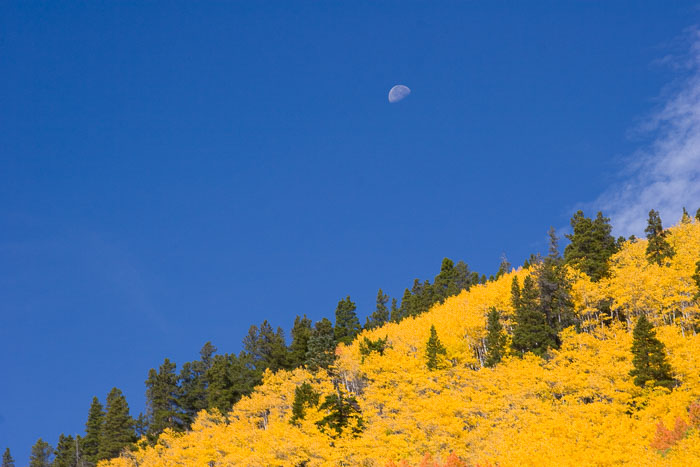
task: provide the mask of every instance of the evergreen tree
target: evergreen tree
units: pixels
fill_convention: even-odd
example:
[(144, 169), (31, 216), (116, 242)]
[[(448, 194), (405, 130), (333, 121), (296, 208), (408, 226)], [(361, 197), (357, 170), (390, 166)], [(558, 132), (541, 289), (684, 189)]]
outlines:
[(666, 239), (668, 232), (663, 229), (661, 219), (658, 212), (652, 209), (649, 213), (648, 225), (645, 230), (647, 235), (648, 243), (646, 251), (647, 258), (650, 263), (655, 263), (662, 266), (667, 258), (672, 258), (676, 253)]
[(51, 446), (40, 438), (39, 438), (36, 443), (32, 446), (30, 456), (29, 463), (29, 467), (51, 467), (51, 457), (53, 450)]
[(540, 309), (546, 318), (548, 326), (552, 329), (556, 344), (555, 348), (559, 346), (559, 340), (557, 332), (569, 326), (574, 323), (573, 302), (571, 295), (571, 284), (567, 277), (566, 270), (558, 250), (558, 241), (554, 229), (550, 227), (549, 234), (550, 241), (549, 254), (541, 261), (541, 266), (537, 271), (537, 279)]
[(413, 301), (413, 297), (410, 290), (407, 287), (404, 292), (398, 314), (396, 319), (391, 319), (395, 322), (399, 322), (407, 317), (412, 315), (414, 308)]
[(76, 444), (75, 439), (71, 436), (66, 436), (62, 433), (59, 437), (58, 443), (54, 452), (55, 456), (51, 467), (75, 467), (77, 463), (76, 450)]
[(216, 409), (225, 414), (230, 411), (234, 404), (244, 396), (250, 394), (255, 386), (260, 382), (259, 376), (253, 365), (251, 356), (243, 351), (238, 356), (234, 354), (214, 355), (211, 366), (206, 373), (208, 384), (207, 400), (209, 409)]
[(344, 299), (339, 301), (338, 305), (335, 312), (335, 327), (334, 331), (335, 335), (335, 339), (337, 343), (341, 343), (350, 344), (361, 329), (358, 317), (355, 311), (356, 307), (355, 303), (350, 300), (350, 296), (348, 296)]
[(422, 283), (416, 279), (412, 289), (412, 299), (413, 309), (410, 316), (416, 316), (428, 311), (432, 305), (438, 301), (438, 299), (434, 294), (434, 288), (427, 279)]
[(362, 428), (363, 423), (359, 406), (355, 397), (347, 396), (340, 391), (336, 392), (338, 393), (327, 396), (319, 408), (319, 410), (328, 412), (326, 416), (317, 422), (317, 425), (321, 431), (332, 430), (331, 436), (336, 437), (341, 436), (346, 429), (352, 426), (352, 431), (353, 435), (359, 434)]
[(682, 214), (681, 223), (682, 223), (686, 224), (691, 222), (691, 218), (688, 212), (684, 206), (682, 209)]
[(306, 407), (317, 407), (319, 403), (320, 394), (318, 394), (308, 382), (305, 382), (295, 388), (295, 394), (292, 409), (292, 416), (290, 422), (293, 424), (298, 424), (299, 420), (303, 420), (305, 417)]
[(467, 264), (462, 261), (458, 261), (455, 266), (455, 285), (459, 294), (463, 290), (469, 290), (472, 284), (472, 278)]
[(317, 322), (310, 338), (309, 342), (309, 346), (306, 358), (306, 365), (311, 371), (315, 371), (320, 368), (328, 369), (334, 362), (336, 357), (335, 352), (336, 345), (334, 331), (332, 323), (326, 317)]
[(392, 302), (391, 306), (390, 317), (391, 322), (396, 322), (400, 321), (400, 309), (398, 305), (398, 302), (396, 298), (392, 298)]
[(431, 325), (430, 336), (426, 345), (426, 357), (428, 369), (432, 371), (439, 369), (441, 362), (440, 356), (446, 355), (446, 349), (442, 344), (438, 336), (434, 325)]
[(453, 261), (448, 258), (444, 258), (442, 261), (440, 272), (435, 278), (433, 283), (432, 290), (431, 305), (435, 302), (442, 302), (447, 298), (459, 294), (460, 290), (458, 282), (458, 277), (459, 273), (455, 268)]
[(488, 315), (486, 343), (487, 355), (484, 364), (487, 367), (492, 367), (499, 363), (505, 354), (506, 348), (506, 336), (503, 327), (500, 322), (500, 313), (495, 308), (491, 308)]
[(279, 326), (275, 332), (267, 320), (264, 320), (259, 329), (254, 325), (250, 327), (248, 335), (244, 338), (243, 343), (244, 349), (250, 356), (259, 378), (261, 378), (265, 369), (269, 369), (274, 372), (280, 369), (289, 369), (289, 358), (283, 331)]
[(208, 381), (206, 375), (212, 364), (214, 353), (218, 350), (210, 342), (206, 342), (200, 351), (200, 359), (192, 362), (186, 362), (183, 366), (179, 378), (180, 393), (177, 400), (185, 428), (191, 425), (199, 412), (208, 408)]
[(673, 380), (671, 367), (666, 358), (664, 345), (658, 339), (651, 323), (647, 320), (645, 316), (641, 314), (634, 329), (633, 338), (632, 352), (634, 356), (632, 362), (634, 367), (630, 372), (630, 376), (634, 377), (634, 384), (641, 387), (650, 384), (654, 386), (660, 386), (672, 389), (675, 384)]
[(695, 216), (696, 220), (700, 221), (700, 208), (698, 208), (698, 210), (696, 212)]
[(96, 465), (98, 458), (100, 434), (101, 433), (105, 415), (102, 406), (97, 397), (93, 398), (89, 411), (85, 427), (85, 435), (81, 441), (82, 458), (91, 464)]
[(696, 263), (695, 273), (692, 277), (694, 281), (697, 288), (697, 290), (694, 299), (700, 301), (700, 261), (699, 259)]
[(148, 435), (151, 442), (155, 442), (158, 435), (168, 428), (178, 431), (184, 430), (184, 423), (178, 407), (178, 399), (179, 393), (178, 378), (175, 372), (176, 365), (166, 358), (157, 372), (153, 369), (149, 370), (148, 377), (146, 381), (146, 399), (149, 430)]
[(2, 459), (2, 467), (15, 467), (15, 462), (12, 456), (11, 457), (10, 449), (8, 446), (4, 452)]
[(360, 342), (359, 348), (362, 360), (364, 362), (365, 357), (374, 352), (384, 355), (384, 351), (387, 345), (388, 337), (386, 337), (383, 339), (380, 338), (375, 341), (371, 340), (367, 337), (363, 337), (363, 338)]
[(546, 316), (542, 312), (538, 302), (539, 294), (530, 275), (525, 277), (515, 313), (515, 323), (512, 336), (512, 349), (522, 355), (527, 352), (532, 352), (536, 355), (542, 357), (550, 347), (556, 346), (556, 335), (551, 327), (548, 325)]
[(521, 296), (521, 292), (517, 276), (516, 275), (513, 279), (511, 287), (511, 300), (513, 307), (516, 311), (519, 309), (520, 305)]
[(570, 221), (573, 233), (565, 236), (571, 241), (564, 251), (564, 261), (568, 264), (572, 265), (589, 276), (592, 281), (597, 281), (608, 275), (609, 259), (618, 249), (618, 244), (611, 234), (612, 230), (609, 218), (603, 217), (602, 213), (598, 212), (595, 220), (585, 217), (583, 212), (579, 210), (573, 216)]
[(290, 367), (295, 368), (301, 366), (304, 364), (308, 350), (309, 342), (312, 332), (312, 321), (304, 315), (303, 317), (296, 316), (291, 333), (292, 341), (289, 354), (290, 360)]
[(508, 260), (505, 254), (503, 254), (501, 258), (501, 262), (500, 263), (499, 268), (495, 277), (499, 278), (505, 274), (510, 272), (512, 268), (511, 264)]
[(118, 456), (123, 448), (136, 441), (134, 429), (134, 421), (129, 414), (129, 408), (126, 399), (120, 390), (115, 387), (110, 392), (107, 397), (106, 404), (106, 412), (103, 425), (100, 434), (98, 456), (98, 460), (113, 458)]
[(386, 305), (388, 303), (389, 297), (379, 288), (376, 301), (376, 309), (367, 319), (365, 329), (371, 329), (383, 326), (387, 322), (389, 321), (389, 310)]

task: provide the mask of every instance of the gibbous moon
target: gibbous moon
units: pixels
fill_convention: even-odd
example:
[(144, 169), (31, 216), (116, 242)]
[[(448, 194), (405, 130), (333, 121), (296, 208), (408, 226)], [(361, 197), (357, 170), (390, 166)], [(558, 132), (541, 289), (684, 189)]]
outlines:
[(403, 85), (394, 85), (389, 92), (388, 99), (390, 103), (395, 103), (400, 101), (409, 95), (411, 91), (407, 86)]

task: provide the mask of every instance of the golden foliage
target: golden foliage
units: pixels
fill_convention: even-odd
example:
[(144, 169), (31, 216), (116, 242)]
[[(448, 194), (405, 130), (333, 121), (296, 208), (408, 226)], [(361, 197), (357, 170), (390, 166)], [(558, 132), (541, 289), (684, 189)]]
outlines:
[[(509, 331), (514, 317), (509, 295), (513, 276), (522, 281), (529, 271), (517, 270), (447, 300), (422, 315), (360, 334), (371, 339), (389, 338), (383, 355), (373, 353), (361, 359), (358, 341), (338, 348), (338, 360), (331, 374), (300, 369), (265, 374), (263, 384), (233, 407), (229, 415), (201, 412), (189, 433), (165, 432), (154, 447), (146, 447), (100, 466), (239, 465), (263, 466), (278, 465), (443, 465), (560, 466), (589, 465), (691, 465), (700, 463), (700, 409), (695, 402), (700, 398), (700, 337), (696, 333), (700, 310), (693, 298), (697, 291), (691, 277), (700, 255), (700, 223), (693, 221), (670, 228), (669, 240), (677, 252), (668, 267), (649, 264), (645, 256), (646, 241), (627, 242), (612, 258), (610, 276), (596, 283), (574, 269), (569, 271), (581, 333), (571, 328), (562, 332), (562, 346), (545, 360), (528, 354), (523, 359), (508, 356), (494, 368), (483, 368), (482, 361), (487, 311), (493, 306), (501, 311), (505, 328)], [(299, 425), (289, 423), (295, 388), (306, 381), (323, 397), (338, 391), (352, 393), (360, 405), (365, 428), (359, 436), (328, 437), (315, 423), (326, 415), (311, 407)], [(639, 389), (630, 379), (633, 318), (643, 312), (658, 326), (657, 337), (664, 343), (679, 386), (672, 391), (662, 388)], [(424, 348), (433, 324), (447, 352), (445, 370), (427, 371)], [(600, 311), (599, 303), (610, 302), (610, 312)]]

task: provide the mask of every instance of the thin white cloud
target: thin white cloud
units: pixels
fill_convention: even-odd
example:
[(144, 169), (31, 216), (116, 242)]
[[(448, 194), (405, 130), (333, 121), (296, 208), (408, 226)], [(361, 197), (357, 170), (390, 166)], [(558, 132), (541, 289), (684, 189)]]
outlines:
[(643, 236), (649, 209), (658, 209), (666, 227), (678, 221), (684, 206), (693, 214), (700, 206), (700, 31), (694, 28), (689, 34), (691, 41), (690, 53), (682, 60), (676, 60), (673, 65), (685, 69), (684, 76), (665, 96), (659, 109), (640, 129), (651, 136), (651, 143), (634, 154), (628, 161), (626, 168), (619, 175), (619, 181), (601, 195), (593, 204), (611, 218), (617, 234)]

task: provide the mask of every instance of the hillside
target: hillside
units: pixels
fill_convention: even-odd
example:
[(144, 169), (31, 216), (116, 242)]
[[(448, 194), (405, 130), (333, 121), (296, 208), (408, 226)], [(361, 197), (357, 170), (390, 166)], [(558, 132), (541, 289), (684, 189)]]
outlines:
[[(691, 465), (700, 463), (700, 351), (698, 288), (694, 276), (700, 255), (700, 221), (688, 218), (668, 230), (665, 238), (675, 254), (658, 263), (647, 259), (647, 239), (626, 240), (608, 262), (609, 272), (596, 282), (575, 267), (564, 267), (573, 303), (573, 325), (560, 331), (558, 345), (546, 350), (542, 358), (527, 351), (522, 356), (510, 346), (518, 317), (513, 302), (513, 281), (524, 284), (527, 276), (537, 276), (541, 262), (518, 268), (433, 306), (427, 313), (363, 332), (349, 345), (340, 344), (336, 351), (337, 359), (331, 369), (311, 372), (304, 368), (265, 373), (263, 383), (236, 404), (229, 414), (202, 411), (187, 433), (164, 432), (153, 447), (141, 441), (141, 448), (99, 466), (218, 465), (385, 465), (389, 462), (419, 464), (426, 454), (445, 461), (452, 452), (452, 465), (498, 465)], [(632, 378), (634, 327), (643, 315), (654, 325), (673, 372), (674, 384), (671, 389), (652, 383), (640, 388)], [(487, 316), (492, 308), (499, 311), (509, 350), (491, 369), (483, 364), (489, 352), (487, 341)], [(433, 326), (445, 350), (432, 370), (426, 362), (426, 347)]]

